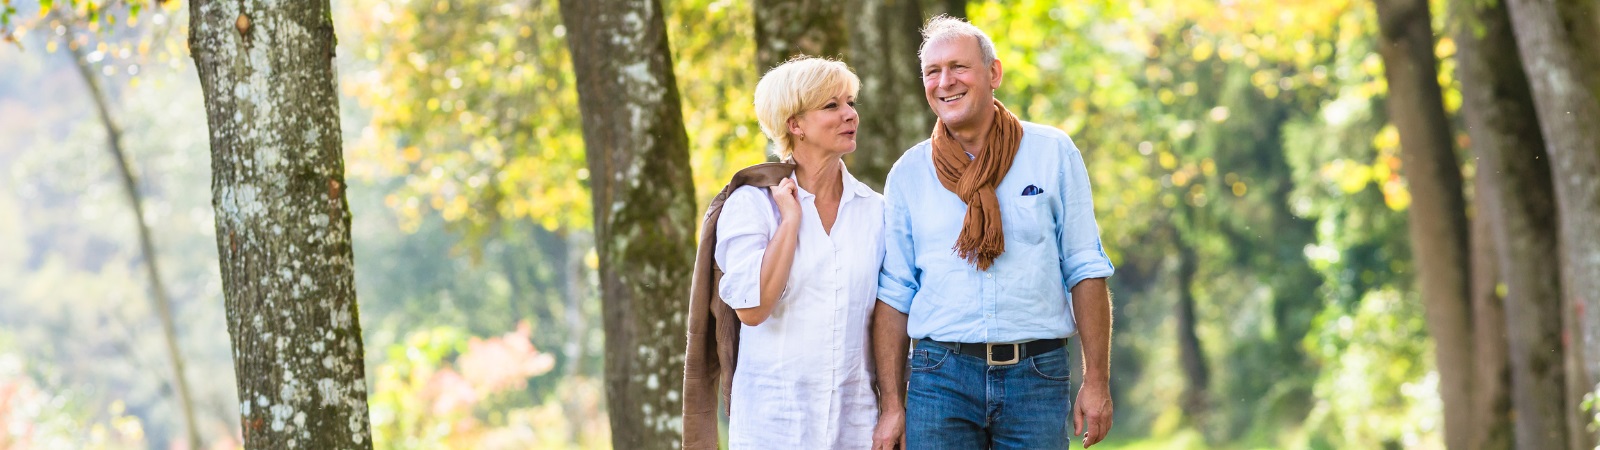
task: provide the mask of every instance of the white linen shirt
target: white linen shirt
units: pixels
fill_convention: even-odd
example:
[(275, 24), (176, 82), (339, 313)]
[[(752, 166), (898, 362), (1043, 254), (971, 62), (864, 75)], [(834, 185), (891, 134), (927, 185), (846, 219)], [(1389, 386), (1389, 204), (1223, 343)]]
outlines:
[[(741, 325), (737, 370), (733, 376), (729, 432), (729, 448), (869, 448), (878, 413), (872, 380), (874, 369), (868, 338), (868, 321), (876, 299), (879, 271), (885, 252), (883, 233), (883, 197), (852, 177), (841, 165), (843, 192), (831, 234), (823, 230), (813, 194), (796, 187), (802, 214), (793, 262), (786, 287), (767, 320), (757, 326)], [(718, 287), (722, 299), (736, 310), (760, 305), (760, 271), (766, 248), (777, 230), (780, 215), (768, 189), (746, 185), (734, 191), (726, 201), (717, 224), (718, 235), (714, 258), (725, 273)]]

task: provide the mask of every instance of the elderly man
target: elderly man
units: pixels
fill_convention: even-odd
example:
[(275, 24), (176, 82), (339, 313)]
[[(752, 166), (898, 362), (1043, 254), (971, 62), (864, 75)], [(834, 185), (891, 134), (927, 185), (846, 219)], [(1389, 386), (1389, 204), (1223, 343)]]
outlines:
[[(919, 54), (926, 99), (938, 119), (931, 138), (909, 149), (892, 168), (886, 184), (885, 237), (886, 248), (872, 330), (880, 393), (880, 418), (874, 434), (875, 448), (1067, 448), (1073, 435), (1083, 436), (1085, 448), (1102, 440), (1112, 425), (1112, 403), (1109, 390), (1110, 296), (1105, 280), (1114, 270), (1101, 246), (1087, 173), (1079, 150), (1064, 131), (1020, 120), (993, 97), (1004, 75), (991, 40), (983, 31), (960, 19), (937, 17), (928, 22)], [(1085, 366), (1076, 402), (1071, 401), (1066, 339), (1075, 335), (1080, 337)], [(916, 341), (909, 360), (909, 384), (903, 384), (909, 338)]]

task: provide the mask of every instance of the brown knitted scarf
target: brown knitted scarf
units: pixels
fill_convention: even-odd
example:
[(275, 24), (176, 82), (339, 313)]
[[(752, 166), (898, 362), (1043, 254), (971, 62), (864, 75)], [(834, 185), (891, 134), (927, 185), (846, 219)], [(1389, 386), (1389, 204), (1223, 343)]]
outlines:
[(953, 248), (957, 254), (982, 270), (987, 270), (998, 256), (1004, 252), (1004, 238), (999, 204), (995, 189), (1008, 172), (1019, 149), (1023, 134), (1020, 120), (997, 99), (993, 102), (996, 116), (992, 124), (982, 151), (970, 160), (960, 143), (951, 136), (942, 120), (936, 123), (932, 136), (932, 155), (937, 174), (943, 186), (963, 200), (968, 206), (962, 229)]

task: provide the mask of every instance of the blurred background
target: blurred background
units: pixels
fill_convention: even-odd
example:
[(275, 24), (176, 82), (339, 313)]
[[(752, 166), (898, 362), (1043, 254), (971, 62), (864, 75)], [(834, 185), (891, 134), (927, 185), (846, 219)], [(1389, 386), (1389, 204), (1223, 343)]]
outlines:
[[(799, 48), (845, 59), (862, 74), (862, 138), (850, 169), (876, 188), (895, 157), (925, 137), (933, 122), (916, 83), (916, 27), (934, 13), (964, 16), (993, 36), (1006, 76), (997, 97), (1023, 118), (1071, 133), (1088, 163), (1104, 245), (1119, 270), (1111, 280), (1117, 313), (1112, 372), (1117, 424), (1103, 448), (1445, 448), (1446, 439), (1436, 343), (1473, 354), (1485, 344), (1437, 341), (1430, 332), (1408, 225), (1414, 203), (1386, 82), (1378, 7), (1346, 0), (924, 1), (855, 2), (825, 7)], [(348, 0), (333, 4), (339, 98), (373, 439), (377, 448), (611, 448), (592, 207), (573, 62), (568, 36), (555, 0)], [(237, 448), (243, 444), (217, 255), (206, 112), (188, 41), (190, 19), (185, 2), (5, 1), (7, 39), (0, 51), (0, 448)], [(768, 158), (751, 101), (761, 69), (782, 60), (757, 23), (800, 23), (763, 1), (661, 0), (698, 201), (702, 208), (735, 170)], [(1455, 195), (1467, 203), (1461, 220), (1479, 215), (1478, 162), (1464, 120), (1456, 35), (1482, 25), (1439, 0), (1419, 17), (1431, 30), (1450, 169), (1459, 169)], [(1498, 300), (1508, 289), (1489, 271), (1482, 291)], [(170, 309), (155, 298), (149, 264), (155, 263)], [(183, 389), (171, 377), (174, 347), (189, 380)], [(1488, 228), (1473, 228), (1473, 243), (1488, 241)]]

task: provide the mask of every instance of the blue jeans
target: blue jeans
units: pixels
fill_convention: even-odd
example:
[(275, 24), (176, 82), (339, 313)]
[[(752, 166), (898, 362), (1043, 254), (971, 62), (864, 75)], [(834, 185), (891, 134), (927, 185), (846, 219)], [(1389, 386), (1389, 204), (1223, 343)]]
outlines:
[(1013, 365), (989, 366), (983, 358), (958, 354), (947, 347), (920, 339), (912, 350), (906, 409), (907, 449), (1067, 449), (1070, 444), (1070, 368), (1065, 347), (1025, 359)]

